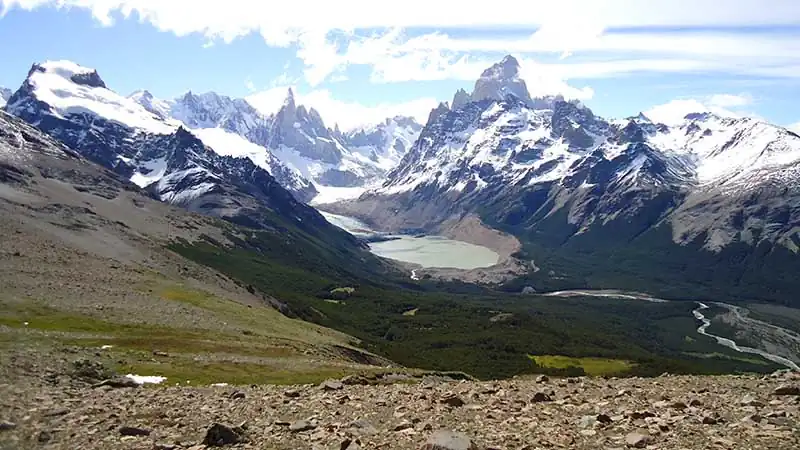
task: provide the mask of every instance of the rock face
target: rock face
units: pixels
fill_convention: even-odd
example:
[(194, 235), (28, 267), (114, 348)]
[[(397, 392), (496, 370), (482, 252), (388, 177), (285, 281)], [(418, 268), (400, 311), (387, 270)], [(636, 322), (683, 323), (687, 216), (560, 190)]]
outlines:
[[(494, 100), (503, 101), (510, 95), (529, 103), (531, 100), (525, 81), (520, 77), (520, 66), (517, 59), (509, 55), (498, 63), (485, 70), (475, 84), (473, 92), (470, 100), (476, 102), (486, 100)], [(457, 109), (463, 105), (466, 99), (464, 96), (465, 92), (461, 91), (456, 94), (453, 103), (453, 109)]]
[[(373, 448), (451, 450), (541, 448), (600, 449), (645, 448), (673, 449), (688, 448), (800, 449), (800, 405), (797, 396), (773, 396), (775, 388), (797, 382), (798, 373), (784, 373), (776, 377), (736, 376), (664, 376), (654, 379), (551, 378), (548, 383), (554, 402), (532, 403), (530, 393), (543, 385), (532, 378), (483, 382), (443, 382), (385, 385), (345, 385), (342, 390), (326, 391), (305, 386), (293, 387), (304, 392), (302, 397), (287, 398), (283, 386), (236, 387), (247, 396), (234, 400), (231, 387), (171, 387), (126, 391), (88, 389), (80, 385), (55, 385), (33, 378), (24, 386), (0, 385), (0, 402), (4, 403), (0, 440), (14, 448), (28, 448), (36, 443), (42, 429), (49, 432), (48, 449), (74, 449), (158, 448), (169, 443), (179, 444), (178, 448), (230, 446), (261, 448)], [(470, 399), (470, 405), (453, 409), (440, 401), (453, 395)], [(764, 403), (762, 407), (743, 406), (739, 403), (743, 391)], [(46, 417), (38, 411), (66, 410), (64, 415)], [(688, 406), (678, 411), (673, 406), (680, 401)], [(701, 400), (701, 405), (691, 406), (691, 399)]]
[[(677, 127), (654, 123), (642, 115), (622, 120), (608, 120), (597, 116), (581, 103), (557, 97), (529, 99), (515, 59), (509, 57), (485, 71), (467, 103), (459, 92), (451, 109), (444, 103), (433, 111), (417, 142), (379, 188), (371, 191), (341, 211), (380, 226), (389, 218), (400, 227), (433, 230), (447, 220), (477, 213), (486, 224), (507, 231), (570, 260), (590, 252), (612, 269), (609, 254), (625, 255), (619, 260), (644, 259), (640, 267), (674, 265), (670, 258), (688, 261), (679, 277), (706, 283), (704, 266), (738, 260), (740, 252), (752, 255), (746, 268), (735, 262), (716, 274), (738, 284), (739, 295), (761, 295), (755, 284), (782, 285), (798, 267), (792, 254), (800, 249), (797, 231), (800, 224), (800, 136), (788, 130), (751, 118), (734, 119), (708, 114), (691, 114)], [(755, 272), (770, 279), (751, 277)]]
[(342, 150), (338, 142), (331, 138), (330, 134), (318, 112), (313, 108), (307, 109), (304, 105), (296, 106), (293, 90), (289, 89), (283, 106), (278, 112), (272, 124), (269, 144), (270, 148), (288, 147), (294, 149), (299, 155), (328, 164), (337, 164), (343, 157)]

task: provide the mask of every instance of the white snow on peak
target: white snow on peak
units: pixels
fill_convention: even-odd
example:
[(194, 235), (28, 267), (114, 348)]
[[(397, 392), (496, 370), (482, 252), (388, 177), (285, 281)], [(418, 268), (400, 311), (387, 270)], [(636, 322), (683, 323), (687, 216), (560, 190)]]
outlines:
[(166, 119), (170, 117), (170, 112), (171, 106), (170, 102), (154, 97), (153, 94), (146, 90), (138, 90), (128, 96), (128, 99), (132, 100), (142, 106), (148, 111), (163, 119)]
[(192, 129), (191, 133), (198, 137), (203, 143), (210, 147), (218, 154), (224, 156), (243, 157), (247, 157), (255, 164), (272, 174), (272, 165), (275, 164), (274, 157), (266, 148), (253, 143), (249, 141), (240, 135), (221, 128), (201, 128), (197, 129)]
[(77, 114), (88, 113), (126, 126), (158, 134), (170, 134), (177, 128), (177, 124), (165, 122), (136, 102), (104, 87), (95, 87), (74, 82), (71, 78), (76, 75), (85, 75), (95, 73), (93, 69), (86, 68), (69, 61), (48, 61), (37, 65), (42, 70), (32, 70), (28, 80), (37, 99), (49, 105), (53, 113), (61, 117)]

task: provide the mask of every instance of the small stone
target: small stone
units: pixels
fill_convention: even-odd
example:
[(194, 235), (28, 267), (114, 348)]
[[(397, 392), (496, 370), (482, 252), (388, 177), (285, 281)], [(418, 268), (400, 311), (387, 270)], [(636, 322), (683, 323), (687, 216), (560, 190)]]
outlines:
[(325, 391), (331, 391), (342, 390), (344, 386), (342, 382), (335, 380), (327, 380), (322, 383), (321, 382), (320, 388)]
[(706, 425), (714, 425), (718, 423), (718, 421), (714, 416), (710, 415), (705, 415), (702, 419), (702, 423)]
[(635, 411), (637, 412), (632, 412), (629, 416), (631, 420), (636, 420), (645, 419), (651, 417), (655, 417), (655, 414), (649, 411)]
[(153, 351), (153, 355), (155, 356), (164, 357), (168, 357), (169, 355), (168, 353), (161, 351)]
[(579, 420), (578, 425), (579, 428), (584, 429), (592, 427), (597, 421), (596, 417), (592, 415), (585, 415)]
[(782, 385), (773, 390), (773, 395), (777, 395), (781, 396), (786, 395), (800, 395), (800, 385)]
[(746, 416), (740, 421), (745, 422), (753, 422), (757, 423), (761, 422), (763, 419), (762, 415), (757, 414), (750, 414)]
[(681, 409), (679, 410), (685, 409), (687, 408), (687, 404), (681, 401), (676, 401), (672, 403), (671, 406), (674, 409)]
[(297, 398), (301, 395), (299, 391), (294, 389), (289, 390), (285, 391), (284, 392), (284, 396), (290, 398)]
[(404, 420), (394, 427), (393, 430), (396, 432), (402, 431), (411, 428), (413, 428), (413, 424), (410, 421)]
[(547, 394), (543, 392), (538, 392), (536, 393), (535, 393), (531, 401), (535, 403), (548, 402), (552, 401), (551, 397)]
[(118, 378), (108, 379), (94, 385), (92, 387), (96, 388), (104, 386), (108, 386), (114, 388), (137, 388), (140, 386), (137, 382), (130, 378), (126, 377), (116, 377)]
[(696, 398), (690, 399), (689, 406), (694, 407), (699, 407), (703, 405), (703, 402), (700, 400)]
[(760, 407), (764, 407), (764, 403), (758, 400), (752, 395), (748, 394), (743, 397), (740, 403), (744, 406)]
[(625, 439), (626, 445), (633, 448), (644, 448), (652, 442), (652, 438), (648, 435), (643, 434), (634, 432), (627, 435)]
[(460, 397), (453, 395), (445, 398), (441, 400), (441, 404), (442, 403), (448, 406), (453, 407), (455, 408), (464, 406), (466, 404)]
[(0, 421), (0, 431), (3, 431), (12, 430), (16, 428), (16, 424), (12, 422), (6, 421)]
[(378, 429), (369, 422), (365, 420), (357, 420), (350, 425), (351, 430), (356, 434), (365, 435), (373, 435), (378, 433)]
[(246, 397), (246, 395), (244, 392), (240, 391), (234, 391), (230, 396), (230, 398), (234, 400), (247, 398)]
[(232, 445), (246, 442), (247, 440), (243, 435), (242, 430), (238, 430), (219, 423), (215, 423), (209, 428), (203, 441), (203, 444), (207, 446), (214, 446), (218, 447), (228, 445)]
[(477, 450), (478, 448), (476, 444), (466, 435), (462, 433), (444, 430), (440, 430), (433, 433), (422, 448), (422, 450)]
[(536, 379), (536, 383), (540, 383), (539, 384), (543, 383), (547, 383), (549, 380), (549, 378), (545, 375), (539, 375)]
[(347, 439), (342, 442), (340, 446), (340, 450), (360, 450), (360, 443), (356, 440)]
[(606, 414), (600, 414), (596, 416), (596, 420), (601, 423), (604, 424), (608, 424), (613, 422), (612, 418)]
[(301, 420), (293, 422), (289, 426), (289, 430), (293, 432), (299, 432), (312, 430), (316, 428), (317, 426), (309, 421), (305, 420)]
[(57, 409), (51, 410), (45, 413), (44, 414), (45, 417), (54, 417), (61, 416), (65, 415), (69, 413), (69, 410), (65, 408), (59, 408)]
[(51, 441), (53, 436), (52, 437), (52, 433), (46, 430), (42, 430), (38, 435), (37, 440), (40, 444), (45, 444)]
[(174, 444), (164, 443), (157, 443), (153, 446), (154, 450), (175, 450), (179, 447), (178, 446)]
[(123, 436), (148, 436), (151, 434), (151, 430), (140, 428), (134, 427), (124, 426), (119, 429), (119, 433)]

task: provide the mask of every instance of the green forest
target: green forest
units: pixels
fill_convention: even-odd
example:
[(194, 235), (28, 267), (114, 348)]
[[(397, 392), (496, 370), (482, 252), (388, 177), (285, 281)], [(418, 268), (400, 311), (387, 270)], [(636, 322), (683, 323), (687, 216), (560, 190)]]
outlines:
[(499, 378), (531, 373), (579, 375), (585, 372), (581, 364), (540, 365), (536, 361), (570, 361), (574, 358), (598, 358), (626, 362), (614, 365), (604, 374), (626, 376), (639, 375), (654, 376), (663, 373), (726, 373), (742, 371), (769, 372), (779, 367), (761, 360), (743, 358), (695, 332), (697, 326), (691, 312), (697, 305), (693, 302), (656, 303), (595, 298), (558, 298), (520, 294), (518, 287), (533, 283), (539, 290), (595, 284), (587, 261), (585, 277), (546, 282), (531, 276), (494, 289), (470, 284), (429, 281), (415, 282), (366, 250), (342, 242), (323, 240), (285, 223), (273, 230), (248, 232), (246, 236), (230, 233), (227, 238), (235, 245), (224, 245), (207, 238), (201, 242), (174, 242), (169, 248), (187, 257), (227, 274), (252, 291), (260, 293), (272, 304), (276, 298), (285, 314), (343, 331), (361, 340), (361, 346), (405, 366), (435, 370), (459, 370), (480, 378)]

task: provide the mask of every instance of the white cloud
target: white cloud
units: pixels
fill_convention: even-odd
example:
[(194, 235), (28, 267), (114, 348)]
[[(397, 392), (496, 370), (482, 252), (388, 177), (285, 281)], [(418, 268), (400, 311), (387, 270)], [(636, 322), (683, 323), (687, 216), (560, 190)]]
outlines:
[(673, 100), (664, 104), (655, 106), (643, 113), (653, 121), (671, 125), (681, 124), (686, 114), (709, 112), (724, 117), (731, 117), (736, 118), (746, 116), (756, 117), (755, 115), (740, 109), (753, 104), (753, 98), (748, 94), (715, 94), (702, 99), (687, 98)]
[[(501, 7), (485, 7), (453, 0), (405, 0), (402, 6), (388, 10), (360, 0), (296, 0), (289, 2), (241, 0), (0, 0), (3, 13), (13, 8), (32, 9), (45, 6), (88, 9), (102, 25), (111, 26), (117, 17), (134, 18), (180, 36), (197, 33), (212, 41), (228, 42), (251, 33), (260, 34), (270, 46), (295, 47), (297, 57), (303, 61), (305, 80), (313, 86), (338, 76), (350, 65), (370, 65), (374, 83), (410, 80), (465, 79), (472, 77), (478, 65), (483, 66), (509, 52), (533, 58), (543, 53), (561, 56), (563, 62), (550, 65), (548, 78), (566, 80), (642, 72), (709, 72), (774, 77), (800, 77), (800, 41), (796, 33), (767, 30), (768, 25), (800, 25), (800, 11), (795, 0), (770, 0), (768, 7), (756, 0), (726, 0), (721, 8), (719, 0), (562, 0), (531, 5), (530, 0), (506, 0)], [(766, 31), (735, 33), (733, 26), (763, 26)], [(537, 30), (528, 34), (491, 33), (492, 29)], [(454, 29), (483, 29), (480, 34), (459, 32), (456, 39), (446, 33)], [(577, 55), (591, 58), (591, 62), (565, 63)], [(420, 30), (432, 28), (443, 31), (419, 36)], [(473, 60), (466, 55), (481, 53), (483, 60)], [(683, 31), (664, 31), (662, 27), (682, 27)], [(633, 31), (619, 31), (619, 28), (638, 28)]]
[(255, 85), (252, 80), (248, 77), (245, 81), (245, 86), (248, 91), (253, 92), (257, 91), (257, 89)]
[(731, 107), (741, 107), (749, 105), (753, 103), (752, 95), (746, 94), (736, 95), (730, 94), (716, 94), (709, 97), (708, 101), (711, 105), (724, 108)]
[[(369, 106), (354, 102), (343, 101), (335, 98), (328, 89), (318, 89), (305, 93), (298, 91), (297, 86), (292, 86), (296, 103), (316, 108), (323, 118), (329, 121), (325, 124), (332, 128), (336, 122), (342, 130), (348, 130), (367, 125), (371, 125), (397, 115), (411, 116), (424, 124), (430, 111), (440, 102), (433, 98), (421, 98), (399, 103), (385, 103)], [(288, 87), (284, 86), (263, 91), (247, 97), (248, 102), (265, 114), (274, 114), (279, 110), (287, 96)]]

